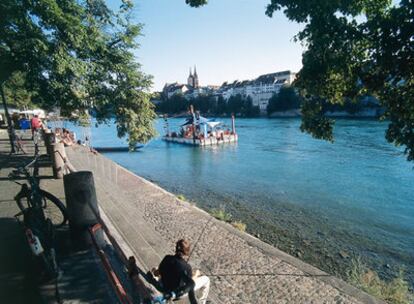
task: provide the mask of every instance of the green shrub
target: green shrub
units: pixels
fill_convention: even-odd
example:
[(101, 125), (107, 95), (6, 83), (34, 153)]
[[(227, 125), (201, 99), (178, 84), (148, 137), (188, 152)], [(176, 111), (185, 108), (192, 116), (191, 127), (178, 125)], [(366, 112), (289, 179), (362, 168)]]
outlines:
[(232, 217), (231, 214), (227, 213), (224, 208), (225, 207), (221, 207), (217, 209), (216, 208), (211, 210), (210, 214), (217, 219), (222, 221), (229, 222), (230, 222)]
[(186, 201), (186, 197), (184, 195), (180, 194), (176, 196), (179, 200)]
[(232, 226), (242, 232), (245, 232), (246, 230), (246, 224), (242, 223), (244, 222), (239, 221), (235, 221), (231, 223)]
[(397, 277), (389, 281), (382, 280), (375, 271), (369, 269), (362, 263), (360, 259), (356, 259), (352, 261), (352, 265), (348, 275), (349, 282), (359, 288), (376, 297), (384, 300), (389, 303), (396, 304), (410, 304), (414, 298), (413, 294), (409, 291), (409, 283), (405, 280), (403, 271), (400, 271)]

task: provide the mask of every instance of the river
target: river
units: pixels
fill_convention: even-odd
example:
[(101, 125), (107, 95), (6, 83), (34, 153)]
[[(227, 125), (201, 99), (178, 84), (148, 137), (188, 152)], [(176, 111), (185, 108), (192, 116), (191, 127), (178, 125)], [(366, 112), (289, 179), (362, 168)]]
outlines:
[[(407, 162), (401, 150), (386, 142), (385, 137), (386, 123), (368, 120), (337, 120), (334, 143), (317, 140), (299, 131), (300, 119), (236, 119), (236, 126), (240, 141), (233, 145), (199, 148), (164, 142), (159, 138), (152, 140), (138, 153), (107, 153), (106, 156), (132, 171), (158, 184), (171, 192), (182, 195), (204, 209), (223, 208), (234, 217), (247, 224), (247, 231), (270, 243), (327, 271), (344, 276), (353, 258), (360, 257), (363, 262), (385, 276), (390, 276), (403, 268), (412, 283), (414, 279), (414, 164)], [(116, 138), (114, 125), (93, 128), (92, 142), (97, 146), (119, 145), (121, 141)], [(183, 123), (183, 119), (170, 119), (171, 130)], [(158, 133), (163, 134), (162, 121), (158, 120), (157, 125)], [(230, 120), (224, 119), (225, 124), (230, 125)]]

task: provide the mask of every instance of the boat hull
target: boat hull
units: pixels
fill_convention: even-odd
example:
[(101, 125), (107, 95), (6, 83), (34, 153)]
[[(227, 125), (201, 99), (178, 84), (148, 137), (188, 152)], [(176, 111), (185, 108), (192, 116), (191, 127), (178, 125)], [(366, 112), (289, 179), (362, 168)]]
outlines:
[(219, 145), (231, 143), (235, 143), (239, 140), (237, 134), (232, 134), (230, 135), (226, 135), (221, 138), (210, 137), (205, 139), (197, 139), (187, 138), (177, 137), (165, 136), (162, 138), (164, 141), (195, 146), (202, 146)]

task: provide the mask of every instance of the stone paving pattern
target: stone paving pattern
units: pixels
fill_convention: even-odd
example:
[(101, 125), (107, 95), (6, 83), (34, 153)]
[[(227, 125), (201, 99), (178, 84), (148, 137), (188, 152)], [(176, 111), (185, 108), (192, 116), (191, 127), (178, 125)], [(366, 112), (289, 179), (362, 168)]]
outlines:
[(99, 154), (93, 154), (83, 147), (77, 146), (66, 150), (70, 160), (77, 170), (91, 170), (94, 174), (99, 204), (136, 255), (141, 266), (148, 270), (157, 266), (164, 255), (174, 252), (174, 243), (181, 238), (188, 238), (194, 247), (190, 262), (194, 268), (199, 268), (212, 279), (212, 286), (210, 299), (211, 303), (355, 303), (383, 303), (377, 300), (340, 280), (321, 271), (245, 233), (239, 232), (228, 224), (218, 221), (202, 210), (191, 204), (178, 199), (172, 194), (134, 174)]

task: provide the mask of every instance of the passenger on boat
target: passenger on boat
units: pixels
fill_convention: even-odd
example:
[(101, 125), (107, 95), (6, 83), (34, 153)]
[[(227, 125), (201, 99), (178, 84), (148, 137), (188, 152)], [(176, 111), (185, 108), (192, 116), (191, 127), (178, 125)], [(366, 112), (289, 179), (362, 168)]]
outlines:
[(210, 286), (210, 280), (206, 275), (200, 276), (200, 270), (193, 272), (192, 268), (185, 258), (188, 259), (190, 252), (190, 244), (188, 240), (182, 239), (176, 243), (175, 255), (166, 255), (157, 269), (153, 268), (152, 273), (158, 280), (164, 292), (164, 297), (168, 299), (180, 298), (187, 293), (191, 304), (197, 304), (198, 302), (195, 295), (195, 291), (202, 290), (199, 300), (200, 304), (206, 304)]

